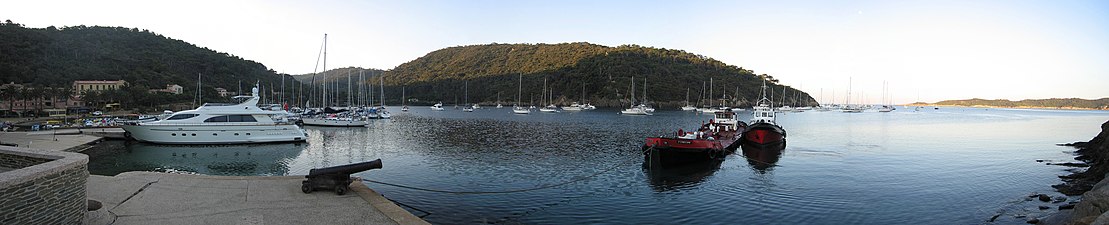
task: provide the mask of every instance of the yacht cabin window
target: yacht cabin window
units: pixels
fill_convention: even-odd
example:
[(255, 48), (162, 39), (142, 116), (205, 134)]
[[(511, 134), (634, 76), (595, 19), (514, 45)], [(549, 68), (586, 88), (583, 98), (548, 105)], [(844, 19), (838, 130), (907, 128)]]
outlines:
[(223, 116), (217, 116), (206, 119), (204, 122), (257, 122), (257, 120), (252, 116), (254, 115), (227, 115)]
[(177, 114), (179, 115), (175, 115), (168, 118), (165, 120), (181, 120), (190, 118), (198, 116), (200, 114)]

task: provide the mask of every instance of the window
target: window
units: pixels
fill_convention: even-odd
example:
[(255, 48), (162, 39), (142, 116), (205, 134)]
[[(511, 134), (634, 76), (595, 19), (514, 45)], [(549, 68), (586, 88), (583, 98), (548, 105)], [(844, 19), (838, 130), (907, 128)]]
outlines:
[(181, 120), (190, 118), (198, 116), (198, 114), (176, 114), (178, 115), (174, 115), (166, 119), (167, 120)]
[(204, 121), (205, 122), (257, 122), (257, 120), (252, 116), (254, 115), (226, 115), (224, 116), (218, 116), (209, 118)]
[(238, 115), (240, 118), (240, 122), (257, 122), (253, 115)]
[(212, 122), (228, 122), (228, 116), (215, 116), (217, 117), (212, 117), (205, 120), (204, 121), (205, 123)]

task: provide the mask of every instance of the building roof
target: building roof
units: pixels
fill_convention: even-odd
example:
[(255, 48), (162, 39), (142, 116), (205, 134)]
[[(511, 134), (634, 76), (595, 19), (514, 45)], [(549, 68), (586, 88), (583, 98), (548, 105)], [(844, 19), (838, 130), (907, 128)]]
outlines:
[(103, 81), (99, 80), (85, 81), (77, 80), (79, 81), (74, 81), (75, 84), (114, 84), (123, 83), (126, 82), (122, 80), (110, 81)]

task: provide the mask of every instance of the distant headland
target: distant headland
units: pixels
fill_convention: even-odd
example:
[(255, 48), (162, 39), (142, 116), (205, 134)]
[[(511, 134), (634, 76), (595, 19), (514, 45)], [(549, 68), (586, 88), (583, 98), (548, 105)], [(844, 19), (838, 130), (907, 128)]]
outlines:
[(933, 103), (917, 102), (908, 105), (913, 106), (956, 106), (979, 107), (1006, 108), (1026, 108), (1049, 109), (1064, 109), (1087, 110), (1109, 110), (1109, 98), (1092, 99), (1068, 98), (1030, 99), (1016, 101), (1012, 101), (1005, 99), (999, 99), (991, 100), (974, 98), (963, 100), (946, 100)]

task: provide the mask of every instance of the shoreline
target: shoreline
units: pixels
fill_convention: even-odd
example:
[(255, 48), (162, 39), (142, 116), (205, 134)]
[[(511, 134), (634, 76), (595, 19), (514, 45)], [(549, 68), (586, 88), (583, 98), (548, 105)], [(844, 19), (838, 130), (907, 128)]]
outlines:
[(1087, 111), (1109, 111), (1109, 109), (1092, 108), (1070, 107), (1045, 107), (1023, 106), (1001, 106), (979, 105), (963, 105), (931, 104), (905, 104), (905, 106), (909, 106), (936, 107), (958, 107), (981, 108), (989, 108), (1012, 109), (1039, 109), (1062, 110)]
[(1078, 171), (1071, 174), (1058, 176), (1064, 183), (1051, 186), (1056, 190), (1069, 196), (1081, 196), (1081, 201), (1067, 208), (1060, 207), (1058, 211), (1042, 219), (1034, 218), (1035, 222), (1042, 224), (1102, 224), (1109, 223), (1109, 207), (1105, 207), (1109, 202), (1109, 178), (1105, 177), (1109, 174), (1109, 120), (1101, 125), (1102, 130), (1098, 135), (1086, 142), (1076, 142), (1062, 145), (1074, 147), (1078, 150), (1074, 151), (1075, 159), (1086, 163), (1090, 166), (1084, 171)]

